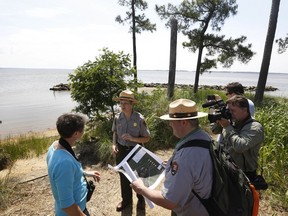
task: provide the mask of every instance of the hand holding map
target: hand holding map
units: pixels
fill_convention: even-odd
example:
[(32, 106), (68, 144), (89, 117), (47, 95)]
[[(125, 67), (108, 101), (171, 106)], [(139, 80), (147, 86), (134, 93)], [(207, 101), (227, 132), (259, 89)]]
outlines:
[[(151, 189), (153, 189), (157, 187), (163, 178), (165, 169), (163, 162), (159, 157), (139, 144), (137, 144), (125, 158), (117, 165), (113, 167), (110, 164), (107, 166), (115, 171), (123, 173), (130, 182), (134, 181), (138, 178), (141, 178), (145, 186)], [(154, 206), (153, 202), (152, 202), (146, 198), (145, 199), (150, 208), (153, 208)]]

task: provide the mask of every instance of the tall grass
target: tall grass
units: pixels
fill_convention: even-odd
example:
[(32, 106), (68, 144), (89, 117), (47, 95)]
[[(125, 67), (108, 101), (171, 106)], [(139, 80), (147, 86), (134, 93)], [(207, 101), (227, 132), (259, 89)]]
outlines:
[(12, 168), (13, 164), (16, 160), (23, 159), (35, 156), (38, 156), (46, 152), (48, 147), (57, 137), (39, 137), (30, 135), (25, 137), (25, 135), (16, 138), (10, 137), (4, 140), (0, 140), (0, 165), (1, 169), (7, 168), (9, 169), (8, 174), (0, 179), (0, 209), (5, 209), (10, 202), (10, 197), (11, 199), (13, 193), (13, 189), (9, 185), (9, 177), (10, 169)]
[[(101, 163), (104, 167), (108, 164), (114, 164), (114, 158), (112, 154), (112, 127), (113, 119), (109, 118), (108, 120), (100, 119), (90, 123), (83, 137), (77, 145), (76, 151), (78, 152), (80, 157), (80, 162), (82, 158), (88, 165), (94, 162)], [(90, 158), (92, 160), (85, 161)], [(86, 148), (89, 152), (85, 151)]]
[[(272, 205), (288, 209), (288, 139), (287, 128), (288, 122), (287, 99), (265, 96), (262, 104), (256, 104), (255, 118), (265, 127), (265, 140), (261, 149), (259, 158), (260, 170), (262, 167), (264, 176), (269, 183), (269, 187), (266, 193), (272, 196)], [(165, 89), (157, 88), (151, 93), (143, 92), (136, 96), (140, 103), (135, 105), (135, 109), (144, 115), (151, 133), (151, 140), (145, 146), (153, 151), (160, 149), (174, 148), (174, 146), (177, 141), (173, 135), (167, 121), (160, 120), (159, 116), (168, 113), (168, 105), (171, 101), (167, 100), (167, 93)], [(92, 163), (101, 163), (105, 166), (109, 163), (114, 163), (114, 159), (112, 153), (112, 120), (106, 121), (102, 119), (91, 123), (81, 142), (77, 145), (77, 150), (84, 159), (88, 157), (94, 160)], [(7, 141), (0, 141), (0, 152), (10, 155), (12, 161), (30, 156), (43, 154), (51, 143), (56, 137), (47, 138), (45, 137), (23, 137), (20, 139), (11, 139)], [(221, 96), (225, 102), (226, 98), (225, 92), (207, 89), (199, 90), (195, 95), (191, 88), (176, 88), (174, 97), (170, 100), (181, 98), (191, 99), (197, 103), (199, 111), (208, 111), (200, 106), (202, 105), (209, 94), (217, 94)], [(207, 118), (202, 118), (200, 122), (203, 129), (210, 131), (209, 122)], [(0, 190), (2, 195), (3, 186), (4, 182), (0, 182)], [(248, 98), (253, 99), (253, 95), (249, 92)]]
[(256, 119), (261, 122), (264, 127), (265, 131), (265, 137), (263, 145), (260, 152), (259, 161), (260, 166), (263, 169), (264, 175), (268, 182), (270, 187), (270, 191), (276, 199), (272, 199), (272, 204), (278, 206), (280, 200), (283, 207), (288, 209), (288, 195), (287, 197), (288, 189), (288, 138), (287, 129), (288, 121), (287, 100), (278, 98), (276, 101), (275, 98), (265, 98), (264, 102), (256, 108)]
[[(288, 208), (288, 135), (287, 130), (288, 120), (287, 99), (269, 96), (265, 96), (262, 104), (256, 104), (256, 109), (255, 118), (265, 127), (265, 139), (262, 147), (260, 151), (259, 162), (260, 167), (258, 172), (262, 172), (269, 184), (268, 194), (272, 195), (272, 205), (282, 206), (282, 208)], [(173, 147), (176, 141), (168, 124), (164, 121), (159, 120), (159, 116), (160, 116), (168, 112), (168, 104), (171, 103), (167, 99), (165, 90), (158, 89), (150, 95), (144, 93), (140, 95), (141, 101), (139, 108), (138, 108), (146, 118), (151, 132), (151, 140), (148, 144), (148, 147), (153, 150)], [(176, 89), (174, 97), (170, 100), (181, 98), (191, 99), (197, 103), (199, 111), (208, 111), (201, 107), (209, 94), (218, 94), (224, 101), (227, 99), (225, 92), (208, 89), (199, 90), (195, 95), (191, 88), (182, 88), (180, 89)], [(201, 119), (202, 128), (208, 131), (210, 130), (208, 119)], [(253, 100), (254, 96), (251, 92), (245, 96)]]
[(16, 139), (12, 137), (8, 139), (0, 141), (0, 149), (3, 154), (3, 152), (9, 155), (12, 161), (19, 159), (27, 158), (33, 156), (38, 156), (42, 154), (46, 151), (48, 147), (55, 138), (56, 137), (39, 137), (30, 135), (28, 136), (21, 136)]
[(7, 187), (9, 178), (8, 177), (8, 176), (3, 177), (5, 178), (0, 178), (0, 210), (7, 208), (9, 201), (10, 200), (13, 193), (13, 189), (9, 187)]

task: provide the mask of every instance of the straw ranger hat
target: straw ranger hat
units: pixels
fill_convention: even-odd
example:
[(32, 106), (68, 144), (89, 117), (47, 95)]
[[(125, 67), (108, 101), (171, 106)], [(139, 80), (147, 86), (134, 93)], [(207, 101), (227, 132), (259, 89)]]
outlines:
[(198, 112), (198, 109), (195, 102), (187, 99), (179, 99), (174, 101), (169, 104), (169, 114), (164, 115), (160, 117), (160, 119), (167, 120), (181, 120), (194, 119), (204, 117), (208, 115), (207, 113), (202, 112)]
[(123, 90), (125, 91), (120, 92), (119, 97), (112, 98), (112, 100), (117, 101), (130, 101), (134, 104), (139, 102), (134, 98), (134, 95), (132, 91), (128, 90)]

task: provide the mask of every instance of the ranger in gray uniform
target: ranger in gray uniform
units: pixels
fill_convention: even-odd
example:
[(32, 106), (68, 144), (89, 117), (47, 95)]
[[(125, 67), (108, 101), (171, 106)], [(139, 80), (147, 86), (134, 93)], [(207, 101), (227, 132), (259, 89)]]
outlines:
[[(112, 128), (113, 134), (113, 152), (116, 156), (116, 163), (119, 164), (128, 154), (133, 148), (136, 144), (147, 143), (150, 139), (150, 133), (148, 128), (146, 124), (145, 118), (140, 113), (133, 110), (133, 105), (138, 102), (134, 97), (134, 93), (129, 90), (125, 90), (120, 93), (119, 97), (112, 99), (119, 102), (122, 112), (115, 117)], [(120, 172), (121, 191), (122, 201), (117, 204), (116, 211), (121, 211), (128, 206), (132, 204), (132, 191), (129, 180)], [(145, 208), (145, 201), (142, 195), (137, 194), (138, 200), (137, 205), (137, 209), (144, 210)]]
[(159, 117), (164, 120), (169, 120), (169, 124), (173, 130), (173, 134), (180, 139), (176, 145), (175, 150), (172, 156), (167, 162), (165, 179), (162, 191), (154, 190), (145, 187), (141, 179), (132, 182), (131, 187), (138, 193), (146, 197), (156, 204), (167, 209), (173, 210), (173, 215), (182, 216), (207, 216), (209, 215), (205, 208), (194, 194), (192, 191), (193, 190), (201, 197), (205, 199), (209, 197), (211, 193), (213, 178), (213, 167), (211, 157), (208, 149), (197, 147), (183, 148), (177, 151), (181, 146), (191, 140), (198, 139), (210, 141), (211, 137), (206, 132), (199, 128), (198, 118), (206, 116), (208, 113), (198, 112), (197, 107), (195, 102), (187, 99), (179, 99), (169, 104), (169, 114)]

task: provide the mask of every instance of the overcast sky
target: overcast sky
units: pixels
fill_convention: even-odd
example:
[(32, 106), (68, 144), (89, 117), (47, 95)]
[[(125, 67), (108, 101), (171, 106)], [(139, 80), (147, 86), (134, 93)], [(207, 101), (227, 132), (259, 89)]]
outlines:
[[(126, 8), (118, 5), (118, 0), (0, 0), (0, 67), (50, 68), (74, 69), (90, 60), (94, 61), (95, 57), (99, 55), (99, 50), (105, 47), (114, 52), (123, 51), (132, 55), (132, 36), (128, 32), (128, 26), (115, 23), (115, 16), (124, 15)], [(223, 32), (226, 36), (235, 38), (243, 35), (247, 36), (247, 42), (252, 43), (252, 50), (257, 53), (247, 65), (236, 63), (229, 69), (218, 68), (218, 70), (239, 71), (256, 71), (260, 70), (269, 19), (271, 4), (271, 0), (238, 0), (238, 14), (228, 19), (223, 28)], [(149, 8), (144, 14), (157, 24), (157, 31), (153, 33), (145, 32), (137, 35), (138, 70), (150, 69), (160, 69), (165, 70), (169, 69), (169, 56), (170, 30), (164, 27), (165, 22), (160, 20), (155, 11), (155, 4), (165, 4), (169, 2), (179, 3), (181, 0), (147, 0)], [(177, 64), (177, 70), (190, 70), (194, 71), (196, 67), (197, 55), (187, 51), (181, 44), (187, 39), (178, 33)], [(270, 72), (288, 72), (288, 51), (281, 55), (277, 53), (277, 47), (274, 43), (270, 66)], [(277, 28), (275, 38), (286, 37), (288, 30), (288, 1), (282, 0), (280, 6)]]

